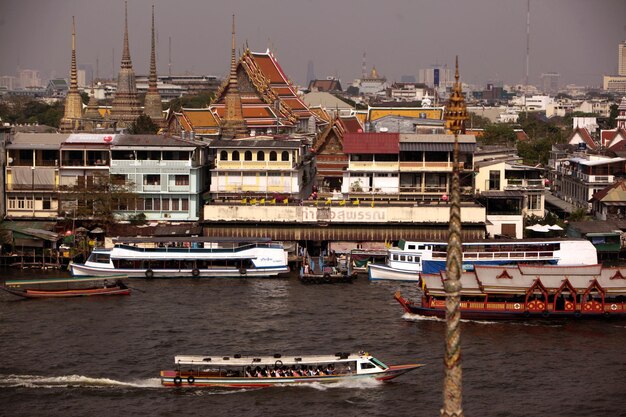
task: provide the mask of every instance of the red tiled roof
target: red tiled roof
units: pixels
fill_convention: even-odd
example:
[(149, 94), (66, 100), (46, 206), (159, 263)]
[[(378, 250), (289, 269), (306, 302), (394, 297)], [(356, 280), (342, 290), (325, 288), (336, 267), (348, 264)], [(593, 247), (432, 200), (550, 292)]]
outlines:
[(596, 144), (591, 137), (587, 129), (583, 128), (577, 127), (574, 131), (570, 136), (567, 141), (569, 143), (577, 134), (578, 133), (589, 149), (594, 149), (598, 146)]
[(343, 126), (346, 132), (351, 133), (362, 133), (363, 129), (358, 119), (359, 118), (353, 117), (355, 116), (351, 116), (349, 117), (341, 117), (339, 120), (340, 122)]
[[(626, 131), (623, 129), (616, 129), (612, 130), (601, 130), (601, 142), (603, 146), (610, 146), (610, 150), (616, 150), (619, 148), (620, 150), (624, 148), (624, 141), (626, 141)], [(619, 141), (611, 146), (611, 142), (615, 140), (619, 134), (623, 140)]]
[(399, 154), (399, 133), (346, 133), (343, 140), (343, 149), (345, 154), (354, 154), (358, 153), (367, 154)]
[(622, 193), (626, 193), (626, 183), (623, 181), (619, 181), (595, 193), (589, 201), (600, 201), (604, 199), (611, 191), (616, 190), (620, 191)]

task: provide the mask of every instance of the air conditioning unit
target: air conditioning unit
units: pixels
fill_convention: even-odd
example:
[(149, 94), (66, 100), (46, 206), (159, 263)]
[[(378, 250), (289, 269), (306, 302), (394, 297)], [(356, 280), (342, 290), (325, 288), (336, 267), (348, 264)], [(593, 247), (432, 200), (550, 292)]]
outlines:
[(171, 214), (169, 213), (164, 213), (163, 216), (165, 218), (170, 218), (171, 216)]

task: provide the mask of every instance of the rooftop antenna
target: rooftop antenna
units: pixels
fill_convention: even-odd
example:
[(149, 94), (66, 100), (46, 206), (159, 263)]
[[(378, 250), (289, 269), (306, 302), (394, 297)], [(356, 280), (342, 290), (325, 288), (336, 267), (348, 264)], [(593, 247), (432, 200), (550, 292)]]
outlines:
[(366, 53), (364, 50), (362, 58), (362, 78), (366, 78), (367, 77), (366, 62)]
[(526, 39), (526, 60), (525, 83), (525, 93), (528, 93), (529, 79), (529, 61), (530, 39), (530, 0), (527, 0), (527, 10)]

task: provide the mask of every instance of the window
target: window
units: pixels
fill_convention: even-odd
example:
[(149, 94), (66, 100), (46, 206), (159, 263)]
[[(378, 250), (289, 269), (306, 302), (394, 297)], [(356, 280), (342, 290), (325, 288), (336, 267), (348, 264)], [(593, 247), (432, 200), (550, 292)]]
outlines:
[(160, 175), (158, 174), (152, 174), (150, 175), (145, 175), (144, 178), (144, 185), (160, 185)]
[(189, 176), (187, 175), (175, 175), (175, 185), (180, 186), (184, 186), (189, 185)]
[(257, 154), (257, 161), (264, 161), (265, 159), (265, 155), (264, 151), (258, 151)]
[(43, 197), (42, 202), (42, 209), (45, 210), (50, 210), (51, 208), (51, 198), (49, 197)]
[(163, 199), (162, 202), (162, 211), (169, 211), (170, 205), (170, 199)]
[(161, 202), (160, 198), (154, 198), (153, 201), (153, 210), (158, 211), (160, 211)]
[(272, 161), (277, 161), (277, 153), (275, 151), (271, 151), (269, 156), (269, 160)]
[(152, 206), (153, 200), (150, 198), (146, 198), (145, 201), (144, 209), (147, 210), (152, 210), (153, 208), (153, 204)]
[(233, 151), (232, 156), (232, 160), (234, 161), (238, 161), (240, 160), (240, 156), (239, 151)]
[(111, 183), (115, 185), (125, 185), (126, 181), (126, 175), (124, 174), (111, 174)]
[(225, 161), (229, 160), (228, 159), (228, 153), (225, 151), (221, 151), (220, 154), (220, 160)]
[(186, 198), (182, 198), (181, 201), (181, 211), (188, 211), (189, 209), (189, 200)]
[(284, 161), (289, 161), (289, 152), (287, 151), (283, 151), (281, 155), (281, 160)]
[(490, 172), (489, 170), (489, 190), (499, 190), (500, 188), (500, 171), (495, 170), (491, 170)]
[(172, 199), (171, 200), (171, 210), (174, 211), (179, 211), (179, 199), (174, 199), (176, 198)]
[(245, 151), (244, 158), (245, 161), (252, 161), (252, 152), (250, 151)]
[(372, 369), (377, 367), (373, 364), (368, 362), (366, 363), (361, 363), (360, 365), (360, 369)]
[(528, 197), (528, 204), (527, 208), (530, 210), (539, 210), (541, 207), (541, 202), (540, 195), (534, 194), (529, 194)]

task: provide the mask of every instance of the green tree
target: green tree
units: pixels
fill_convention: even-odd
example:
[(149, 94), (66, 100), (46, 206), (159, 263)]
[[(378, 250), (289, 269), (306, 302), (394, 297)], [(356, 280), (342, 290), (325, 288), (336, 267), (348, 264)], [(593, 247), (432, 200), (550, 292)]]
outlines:
[(159, 130), (159, 128), (152, 120), (148, 115), (142, 114), (127, 128), (129, 134), (156, 134)]
[(72, 186), (64, 186), (60, 187), (62, 203), (62, 210), (71, 213), (74, 219), (86, 220), (90, 220), (107, 226), (116, 221), (116, 211), (121, 210), (127, 210), (134, 205), (137, 195), (134, 191), (135, 188), (133, 183), (115, 181), (108, 173), (98, 173)]
[(185, 96), (174, 99), (169, 102), (169, 108), (173, 111), (179, 111), (183, 108), (205, 108), (209, 106), (214, 98), (213, 93), (203, 92), (194, 95)]
[(616, 119), (619, 114), (618, 108), (618, 104), (613, 103), (610, 107), (610, 112), (608, 120), (608, 124), (610, 129), (613, 129), (617, 127), (617, 124)]
[(488, 124), (484, 129), (482, 137), (480, 139), (481, 143), (485, 145), (503, 145), (510, 146), (515, 145), (516, 135), (513, 129), (510, 125), (506, 124)]
[(589, 217), (586, 210), (583, 208), (579, 208), (575, 210), (569, 215), (567, 220), (570, 222), (585, 221), (589, 220)]
[(482, 116), (481, 116), (473, 112), (469, 112), (469, 119), (466, 123), (466, 127), (481, 129), (479, 128), (485, 128), (493, 123), (486, 117)]

